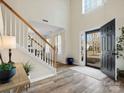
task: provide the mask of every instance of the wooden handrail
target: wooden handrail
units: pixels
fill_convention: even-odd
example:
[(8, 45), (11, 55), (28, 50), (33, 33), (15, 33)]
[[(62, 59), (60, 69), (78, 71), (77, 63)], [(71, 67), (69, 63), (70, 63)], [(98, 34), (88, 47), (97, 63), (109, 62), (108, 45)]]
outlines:
[(52, 46), (40, 33), (35, 29), (34, 29), (32, 25), (22, 17), (11, 7), (3, 0), (0, 0), (0, 3), (2, 3), (14, 14), (16, 14), (14, 15), (18, 18), (24, 23), (33, 31), (42, 39), (55, 51), (55, 47)]
[(30, 36), (27, 36), (32, 40), (38, 45), (41, 47), (43, 47), (43, 46)]

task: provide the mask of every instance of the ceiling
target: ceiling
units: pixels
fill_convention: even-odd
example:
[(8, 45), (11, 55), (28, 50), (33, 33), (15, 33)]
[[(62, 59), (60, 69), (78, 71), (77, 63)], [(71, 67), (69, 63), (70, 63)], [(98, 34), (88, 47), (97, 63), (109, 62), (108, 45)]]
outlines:
[(49, 25), (49, 24), (44, 22), (30, 21), (30, 22), (33, 26), (33, 27), (39, 31), (39, 32), (45, 36), (50, 36), (51, 34), (52, 33), (57, 34), (64, 31), (64, 28), (59, 27), (51, 25)]

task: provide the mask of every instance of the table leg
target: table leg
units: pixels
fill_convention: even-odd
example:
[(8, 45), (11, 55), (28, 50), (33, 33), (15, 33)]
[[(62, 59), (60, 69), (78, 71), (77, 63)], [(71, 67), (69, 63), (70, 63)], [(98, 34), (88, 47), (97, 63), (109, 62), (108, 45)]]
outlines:
[(12, 91), (11, 89), (9, 93), (14, 93), (13, 89)]
[(15, 93), (21, 93), (22, 91), (22, 87), (21, 86), (17, 88)]

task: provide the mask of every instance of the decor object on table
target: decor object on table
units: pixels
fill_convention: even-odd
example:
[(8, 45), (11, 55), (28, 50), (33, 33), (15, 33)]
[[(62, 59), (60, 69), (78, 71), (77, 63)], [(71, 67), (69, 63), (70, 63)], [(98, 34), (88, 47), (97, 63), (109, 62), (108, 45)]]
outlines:
[(11, 79), (9, 83), (4, 84), (0, 84), (0, 93), (27, 93), (27, 91), (30, 86), (30, 81), (28, 77), (27, 77), (22, 64), (18, 63), (15, 63), (14, 65), (16, 68), (16, 72), (17, 74)]
[(0, 54), (0, 58), (1, 62), (0, 67), (0, 83), (5, 83), (9, 82), (12, 77), (16, 74), (16, 69), (12, 61), (11, 62), (11, 58), (12, 52), (11, 54), (11, 49), (16, 47), (16, 41), (14, 36), (1, 36), (0, 41), (0, 48), (4, 49), (8, 48), (7, 49), (9, 48), (9, 61), (10, 62), (6, 63), (3, 61), (1, 53)]
[(28, 61), (27, 63), (23, 64), (24, 69), (27, 75), (29, 76), (29, 72), (32, 71), (32, 67), (33, 68), (31, 64), (30, 65)]
[(11, 58), (12, 54), (11, 49), (17, 48), (16, 47), (16, 40), (15, 36), (2, 36), (0, 44), (0, 47), (4, 49), (9, 49), (9, 61), (7, 62), (11, 63), (15, 63), (13, 62), (12, 62)]
[(0, 64), (0, 83), (5, 83), (9, 82), (12, 77), (16, 74), (16, 69), (14, 65), (10, 63), (4, 63)]

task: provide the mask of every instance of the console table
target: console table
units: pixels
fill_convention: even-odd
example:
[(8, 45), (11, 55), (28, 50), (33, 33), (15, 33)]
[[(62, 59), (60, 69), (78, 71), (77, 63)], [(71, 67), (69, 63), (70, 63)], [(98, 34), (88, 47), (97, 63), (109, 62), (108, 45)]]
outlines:
[(0, 93), (5, 93), (7, 91), (11, 91), (13, 93), (12, 91), (14, 91), (14, 93), (21, 93), (24, 89), (28, 89), (30, 86), (30, 81), (28, 77), (29, 76), (27, 76), (22, 64), (15, 64), (16, 68), (16, 74), (11, 80), (9, 83), (1, 84), (0, 85)]

